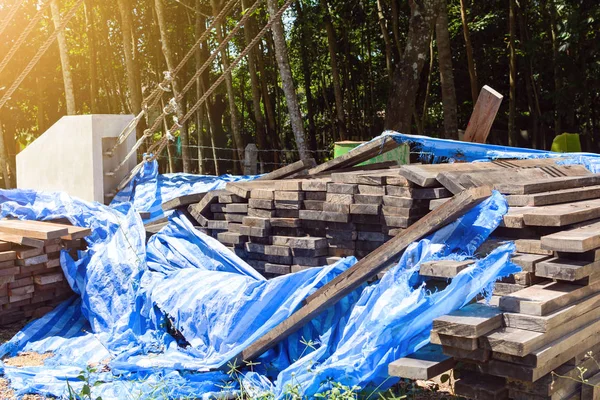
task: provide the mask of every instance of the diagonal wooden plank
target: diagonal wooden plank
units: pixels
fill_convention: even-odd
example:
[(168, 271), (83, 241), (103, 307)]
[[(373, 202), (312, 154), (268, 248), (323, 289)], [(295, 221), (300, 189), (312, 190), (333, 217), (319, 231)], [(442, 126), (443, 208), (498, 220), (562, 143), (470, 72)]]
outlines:
[(331, 171), (343, 168), (347, 168), (368, 160), (378, 155), (385, 153), (398, 147), (399, 145), (391, 136), (382, 136), (355, 148), (351, 150), (347, 153), (341, 156), (312, 168), (307, 173), (311, 175), (327, 171)]
[(466, 142), (485, 143), (490, 131), (503, 98), (503, 96), (492, 88), (486, 85), (481, 90), (465, 132), (463, 139)]
[(306, 304), (285, 320), (254, 342), (235, 357), (235, 361), (250, 360), (254, 359), (286, 337), (296, 331), (322, 311), (339, 300), (397, 260), (404, 250), (413, 242), (450, 223), (476, 205), (480, 203), (491, 195), (491, 189), (487, 187), (481, 187), (467, 190), (455, 196), (383, 245), (317, 291), (306, 299)]
[(264, 175), (256, 179), (261, 181), (268, 180), (275, 180), (284, 178), (290, 176), (306, 169), (315, 167), (316, 163), (314, 159), (310, 157), (310, 159), (301, 160), (285, 166)]

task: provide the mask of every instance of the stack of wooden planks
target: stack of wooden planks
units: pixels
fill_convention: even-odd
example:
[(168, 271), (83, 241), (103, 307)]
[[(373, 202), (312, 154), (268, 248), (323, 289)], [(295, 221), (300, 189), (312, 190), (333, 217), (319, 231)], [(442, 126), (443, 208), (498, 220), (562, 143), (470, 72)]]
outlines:
[(92, 232), (88, 229), (58, 223), (4, 219), (0, 221), (0, 326), (34, 317), (42, 316), (60, 302), (70, 297), (73, 293), (65, 279), (60, 263), (60, 253), (63, 249), (68, 251), (77, 259), (77, 250), (83, 250), (87, 246), (83, 238)]
[[(390, 374), (412, 378), (434, 373), (449, 366), (447, 356), (459, 362), (455, 391), (459, 395), (476, 399), (545, 399), (596, 398), (600, 392), (588, 382), (600, 382), (600, 278), (600, 175), (591, 173), (581, 166), (552, 165), (553, 160), (510, 161), (515, 165), (526, 164), (526, 168), (517, 169), (508, 174), (504, 169), (496, 170), (480, 165), (470, 169), (468, 164), (458, 165), (459, 169), (443, 171), (442, 165), (407, 167), (405, 174), (415, 179), (433, 178), (453, 192), (484, 185), (490, 186), (504, 194), (509, 206), (501, 227), (494, 232), (495, 237), (487, 242), (483, 254), (505, 241), (514, 241), (517, 250), (511, 260), (522, 268), (522, 272), (498, 282), (490, 304), (474, 303), (434, 321), (431, 337), (432, 346), (439, 346), (440, 356), (433, 361), (417, 354), (390, 364)], [(470, 263), (448, 262), (427, 262), (421, 266), (421, 274), (426, 276), (452, 278)]]

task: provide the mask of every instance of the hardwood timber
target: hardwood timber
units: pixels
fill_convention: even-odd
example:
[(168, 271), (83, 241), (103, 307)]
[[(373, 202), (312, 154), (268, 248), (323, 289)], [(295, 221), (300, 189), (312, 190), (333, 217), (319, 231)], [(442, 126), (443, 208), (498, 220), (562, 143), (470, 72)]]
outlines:
[(8, 233), (0, 232), (0, 240), (4, 242), (14, 243), (15, 244), (38, 248), (44, 248), (45, 244), (44, 240), (35, 239), (19, 235), (12, 234)]
[(593, 273), (600, 269), (600, 261), (589, 262), (591, 261), (574, 260), (556, 257), (537, 263), (535, 274), (538, 276), (556, 280), (575, 281), (588, 277)]
[(465, 261), (443, 260), (438, 260), (436, 261), (431, 261), (422, 263), (420, 267), (419, 274), (425, 276), (444, 278), (452, 278), (456, 276), (459, 272), (473, 264), (473, 261), (469, 260)]
[(542, 206), (565, 203), (584, 200), (595, 199), (600, 198), (600, 186), (590, 186), (579, 188), (569, 189), (532, 194), (522, 195), (510, 195), (506, 196), (509, 206)]
[(391, 136), (381, 136), (351, 150), (347, 153), (341, 156), (312, 168), (308, 172), (309, 175), (350, 167), (370, 159), (378, 155), (385, 153), (398, 147), (399, 145)]
[(450, 357), (444, 355), (440, 346), (431, 344), (428, 344), (423, 347), (414, 353), (390, 363), (388, 367), (388, 372), (390, 376), (395, 376), (410, 379), (414, 379), (429, 380), (453, 368), (456, 362)]
[(489, 86), (485, 85), (481, 90), (464, 134), (463, 141), (468, 142), (481, 143), (485, 143), (486, 141), (497, 113), (502, 102), (503, 96)]
[(590, 186), (600, 185), (600, 174), (590, 174), (591, 175), (579, 176), (572, 176), (551, 178), (540, 180), (534, 180), (523, 182), (515, 182), (496, 185), (497, 190), (505, 194), (518, 195), (534, 194), (536, 193), (557, 191), (567, 189), (578, 188)]
[(171, 210), (194, 203), (197, 203), (202, 200), (206, 193), (198, 193), (196, 194), (191, 194), (178, 197), (162, 203), (161, 207), (163, 211)]
[[(59, 238), (62, 236), (68, 235), (68, 229), (65, 225), (53, 224), (46, 224), (42, 222), (35, 221), (15, 220), (9, 220), (5, 219), (0, 221), (0, 232), (7, 234), (22, 236), (36, 239), (45, 240)], [(0, 238), (2, 240), (7, 241), (4, 239)]]
[[(242, 351), (235, 359), (244, 360), (252, 360), (298, 329), (305, 323), (327, 307), (335, 303), (364, 282), (375, 276), (397, 259), (410, 243), (448, 224), (491, 195), (491, 190), (487, 187), (483, 187), (465, 191), (455, 197), (443, 206), (430, 213), (406, 230), (386, 243), (318, 290), (306, 299), (306, 304), (293, 314)], [(273, 236), (273, 245), (277, 241)], [(324, 239), (326, 246), (328, 240)]]
[(433, 320), (433, 328), (439, 333), (449, 335), (474, 338), (479, 337), (501, 327), (503, 322), (502, 313), (498, 308), (479, 303), (474, 303), (452, 312), (446, 315)]
[(284, 178), (290, 176), (306, 169), (315, 167), (316, 163), (313, 158), (308, 158), (310, 159), (301, 160), (288, 165), (266, 174), (256, 179), (258, 181), (276, 180)]
[(598, 248), (600, 248), (600, 222), (595, 222), (572, 229), (565, 230), (552, 234), (541, 237), (541, 248), (549, 250), (556, 251), (581, 253)]
[(560, 204), (541, 207), (535, 207), (523, 212), (523, 220), (526, 225), (533, 226), (564, 226), (590, 220), (595, 219), (600, 217), (600, 199), (596, 199), (564, 204)]

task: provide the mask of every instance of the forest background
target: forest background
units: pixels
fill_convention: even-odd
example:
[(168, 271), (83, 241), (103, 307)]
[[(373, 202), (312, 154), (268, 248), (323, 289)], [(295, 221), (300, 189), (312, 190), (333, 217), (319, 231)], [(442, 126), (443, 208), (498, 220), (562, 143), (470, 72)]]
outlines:
[[(65, 114), (139, 114), (138, 138), (145, 132), (150, 137), (143, 150), (171, 130), (174, 139), (158, 156), (162, 172), (189, 172), (207, 174), (240, 173), (244, 147), (249, 143), (257, 144), (260, 163), (266, 171), (300, 158), (314, 157), (318, 162), (330, 157), (334, 141), (367, 140), (390, 128), (405, 133), (457, 139), (459, 129), (465, 128), (482, 85), (490, 85), (505, 97), (487, 142), (548, 150), (555, 136), (564, 132), (579, 133), (583, 150), (597, 152), (600, 146), (600, 3), (592, 0), (317, 0), (257, 0), (256, 6), (252, 0), (0, 0), (0, 99), (73, 9), (73, 17), (18, 87), (0, 106), (0, 127), (4, 152), (0, 160), (10, 174), (3, 186), (14, 185), (14, 156)], [(270, 20), (268, 28), (255, 47), (245, 49)], [(173, 71), (192, 48), (192, 56), (174, 75)], [(287, 7), (281, 18), (269, 18), (282, 6)], [(221, 84), (210, 90), (227, 69)], [(150, 103), (148, 99), (156, 89), (159, 94)], [(231, 65), (242, 54), (239, 64)]]

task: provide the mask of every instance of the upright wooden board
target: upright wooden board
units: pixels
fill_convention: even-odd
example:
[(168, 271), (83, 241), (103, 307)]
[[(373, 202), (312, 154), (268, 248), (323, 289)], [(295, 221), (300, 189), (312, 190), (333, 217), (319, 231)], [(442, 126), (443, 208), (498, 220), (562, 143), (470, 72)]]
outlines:
[(503, 96), (489, 86), (485, 85), (481, 90), (465, 132), (463, 139), (464, 142), (485, 143), (486, 141), (499, 108), (502, 102)]
[(355, 148), (351, 150), (347, 153), (341, 156), (312, 168), (308, 172), (309, 175), (350, 167), (397, 148), (399, 145), (391, 136), (382, 136)]
[(375, 276), (397, 259), (409, 244), (446, 225), (454, 220), (476, 205), (482, 202), (491, 195), (491, 189), (487, 187), (483, 187), (465, 191), (451, 199), (443, 206), (436, 209), (374, 251), (307, 298), (304, 306), (242, 351), (243, 352), (234, 358), (238, 360), (252, 360), (298, 329), (320, 312), (336, 302), (366, 281)]
[(35, 221), (15, 220), (0, 220), (0, 232), (8, 234), (17, 235), (25, 237), (43, 240), (55, 239), (68, 234), (68, 229), (65, 225), (60, 226), (57, 224), (46, 224), (42, 222)]

